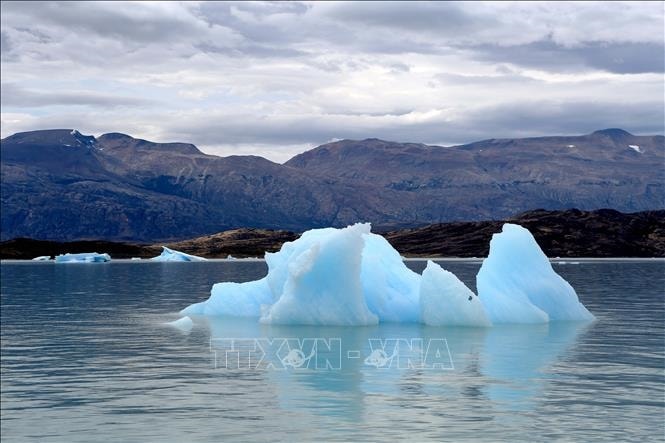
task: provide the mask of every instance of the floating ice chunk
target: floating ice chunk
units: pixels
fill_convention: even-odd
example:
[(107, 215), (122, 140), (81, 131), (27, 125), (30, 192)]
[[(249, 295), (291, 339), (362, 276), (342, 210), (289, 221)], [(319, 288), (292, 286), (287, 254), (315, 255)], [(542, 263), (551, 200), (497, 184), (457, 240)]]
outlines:
[(139, 261), (143, 259), (139, 257), (138, 257), (131, 257), (131, 260), (134, 261)]
[(201, 257), (196, 256), (187, 254), (182, 252), (171, 249), (163, 245), (163, 251), (159, 256), (149, 259), (153, 261), (164, 262), (172, 262), (170, 261), (183, 262), (206, 261), (206, 259)]
[(484, 261), (477, 275), (477, 284), (478, 294), (492, 323), (535, 323), (559, 320), (593, 320), (593, 316), (580, 302), (574, 290), (564, 279), (554, 272), (549, 261), (527, 229), (513, 224), (504, 224), (502, 232), (494, 235), (490, 243), (490, 254)]
[(282, 295), (289, 272), (289, 264), (294, 254), (310, 247), (336, 230), (332, 228), (308, 230), (297, 241), (284, 243), (278, 252), (265, 254), (265, 261), (269, 268), (268, 275), (262, 279), (257, 281), (242, 283), (225, 282), (214, 285), (210, 297), (207, 301), (194, 304), (186, 308), (181, 313), (189, 315), (225, 315), (245, 317), (261, 316), (261, 305), (271, 305)]
[(364, 248), (362, 252), (361, 279), (363, 293), (368, 307), (371, 312), (378, 316), (381, 322), (421, 322), (419, 300), (420, 276), (405, 265), (400, 255), (390, 244), (386, 239), (379, 235), (369, 233), (364, 235)]
[(325, 325), (366, 325), (381, 322), (421, 322), (432, 325), (483, 326), (499, 323), (543, 323), (553, 320), (589, 320), (594, 318), (579, 301), (572, 287), (554, 272), (550, 263), (527, 230), (516, 225), (504, 224), (503, 232), (494, 236), (490, 246), (490, 255), (485, 259), (477, 277), (478, 297), (453, 275), (430, 261), (421, 276), (408, 269), (399, 255), (383, 237), (369, 233), (369, 224), (359, 224), (343, 229), (326, 228), (307, 231), (298, 240), (285, 243), (278, 252), (265, 254), (269, 274), (263, 279), (245, 283), (224, 282), (214, 285), (209, 300), (186, 307), (182, 315), (220, 315), (242, 317), (259, 317), (262, 323)]
[(32, 261), (47, 261), (51, 260), (51, 256), (40, 256), (33, 258)]
[[(286, 277), (280, 297), (272, 306), (265, 308), (260, 320), (264, 323), (284, 324), (335, 325), (368, 325), (378, 323), (378, 317), (369, 310), (364, 298), (360, 278), (364, 241), (363, 234), (369, 234), (370, 224), (357, 224), (343, 229), (316, 230), (305, 237), (305, 242), (295, 241), (288, 245), (285, 251), (289, 256), (285, 275), (278, 275)], [(281, 279), (273, 282), (278, 289)], [(278, 263), (283, 274), (283, 263)], [(272, 257), (279, 258), (281, 251)]]
[(62, 254), (55, 257), (55, 263), (88, 263), (109, 262), (111, 258), (108, 253), (100, 254), (95, 252), (93, 253), (82, 253), (72, 254), (68, 253), (63, 255)]
[(204, 302), (193, 304), (181, 311), (181, 315), (226, 315), (242, 317), (259, 317), (261, 314), (261, 305), (271, 305), (274, 301), (265, 277), (264, 279), (242, 283), (226, 282), (215, 284), (212, 289), (210, 298)]
[(428, 261), (427, 266), (423, 273), (420, 288), (420, 306), (422, 313), (423, 323), (434, 326), (450, 325), (455, 326), (490, 326), (491, 324), (487, 317), (484, 307), (479, 298), (462, 282), (452, 273), (443, 269), (436, 263)]
[(167, 325), (181, 330), (185, 332), (190, 332), (193, 327), (193, 322), (189, 316), (185, 316), (185, 317), (179, 319), (171, 322), (166, 323)]

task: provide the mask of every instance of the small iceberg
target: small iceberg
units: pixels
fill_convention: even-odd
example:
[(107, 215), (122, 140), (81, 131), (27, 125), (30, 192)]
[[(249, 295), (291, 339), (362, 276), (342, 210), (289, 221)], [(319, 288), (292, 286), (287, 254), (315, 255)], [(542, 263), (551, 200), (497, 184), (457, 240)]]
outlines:
[(193, 322), (190, 317), (186, 316), (184, 317), (179, 319), (171, 322), (167, 322), (166, 325), (180, 330), (186, 332), (190, 332), (193, 327)]
[(214, 285), (208, 300), (193, 304), (181, 311), (182, 315), (219, 315), (257, 318), (261, 323), (315, 325), (371, 325), (382, 322), (421, 323), (434, 326), (461, 326), (486, 327), (502, 323), (546, 323), (550, 321), (589, 321), (595, 318), (580, 302), (573, 288), (557, 274), (529, 231), (519, 225), (505, 224), (502, 232), (493, 236), (488, 257), (483, 262), (476, 279), (478, 296), (453, 274), (429, 260), (421, 276), (406, 267), (401, 256), (383, 236), (371, 233), (369, 224), (356, 224), (343, 229), (328, 228), (308, 230), (297, 240), (283, 244), (278, 252), (264, 254), (269, 273), (262, 279), (245, 283), (223, 282)]
[(420, 304), (423, 316), (423, 323), (434, 326), (448, 325), (455, 326), (491, 326), (483, 304), (478, 297), (461, 281), (452, 273), (443, 269), (437, 264), (429, 260), (426, 268), (423, 272), (420, 287)]
[(160, 262), (190, 262), (207, 261), (207, 259), (200, 257), (188, 254), (178, 251), (171, 249), (165, 246), (162, 246), (163, 250), (159, 256), (152, 258), (149, 260)]
[(91, 253), (82, 253), (72, 254), (68, 253), (63, 255), (62, 254), (55, 257), (55, 263), (100, 263), (107, 262), (111, 261), (111, 257), (105, 253), (101, 254), (95, 252)]
[(49, 261), (51, 260), (51, 256), (40, 256), (33, 258), (32, 261)]

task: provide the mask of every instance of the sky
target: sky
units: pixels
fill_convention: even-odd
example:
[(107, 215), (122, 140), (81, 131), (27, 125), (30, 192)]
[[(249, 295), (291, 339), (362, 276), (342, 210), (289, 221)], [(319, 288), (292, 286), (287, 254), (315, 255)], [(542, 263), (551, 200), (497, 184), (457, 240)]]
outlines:
[(298, 153), (332, 140), (373, 138), (441, 145), (455, 145), (490, 138), (583, 134), (614, 126), (639, 135), (665, 133), (665, 15), (664, 2), (516, 2), (113, 2), (1, 2), (1, 137), (21, 131), (54, 128), (74, 128), (85, 134), (122, 133), (159, 142), (192, 142), (205, 152), (218, 155), (251, 154), (282, 162)]

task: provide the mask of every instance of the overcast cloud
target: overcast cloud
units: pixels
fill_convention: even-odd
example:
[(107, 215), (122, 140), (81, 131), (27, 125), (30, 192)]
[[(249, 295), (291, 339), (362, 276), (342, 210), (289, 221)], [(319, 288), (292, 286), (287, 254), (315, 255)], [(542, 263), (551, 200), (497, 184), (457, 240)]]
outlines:
[(120, 132), (157, 141), (192, 141), (205, 152), (220, 154), (259, 154), (278, 161), (333, 139), (374, 137), (392, 140), (447, 145), (497, 137), (581, 134), (608, 127), (620, 127), (637, 134), (664, 133), (665, 14), (663, 2), (598, 3), (362, 2), (237, 2), (134, 2), (1, 2), (2, 138), (19, 131), (52, 128), (75, 128), (86, 134)]

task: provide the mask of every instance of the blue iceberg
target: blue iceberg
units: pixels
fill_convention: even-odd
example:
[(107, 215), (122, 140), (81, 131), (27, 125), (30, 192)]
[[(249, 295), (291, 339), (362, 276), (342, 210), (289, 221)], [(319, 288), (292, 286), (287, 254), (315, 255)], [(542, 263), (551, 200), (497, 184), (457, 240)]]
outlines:
[(583, 321), (592, 320), (593, 316), (579, 301), (577, 294), (570, 284), (554, 271), (548, 259), (527, 229), (515, 224), (504, 224), (502, 232), (494, 235), (490, 243), (490, 251), (488, 256), (483, 262), (476, 279), (478, 294), (489, 315), (490, 320), (494, 323), (540, 323), (552, 320)]
[(149, 259), (153, 261), (164, 262), (187, 262), (206, 261), (206, 259), (201, 257), (195, 256), (171, 249), (165, 246), (162, 246), (163, 250), (159, 256)]
[(370, 311), (365, 300), (361, 278), (362, 255), (365, 242), (363, 236), (369, 234), (370, 228), (369, 224), (358, 224), (344, 229), (337, 229), (321, 231), (310, 231), (303, 242), (295, 241), (287, 249), (287, 254), (276, 253), (271, 260), (279, 273), (273, 283), (279, 294), (272, 305), (262, 308), (261, 323), (323, 325), (368, 325), (378, 323), (379, 317)]
[(72, 254), (68, 253), (63, 255), (62, 254), (55, 257), (55, 263), (96, 263), (107, 262), (111, 261), (111, 257), (105, 253), (101, 254), (95, 252), (91, 253), (82, 253)]
[(421, 308), (419, 304), (420, 276), (405, 265), (402, 258), (386, 239), (376, 234), (368, 233), (364, 236), (364, 248), (362, 252), (361, 281), (364, 296), (370, 311), (377, 315), (382, 322), (400, 322), (419, 323), (421, 319)]
[(420, 304), (424, 323), (433, 326), (490, 326), (491, 324), (482, 302), (469, 288), (452, 273), (443, 269), (436, 263), (428, 261), (426, 268), (423, 272), (420, 284)]
[(259, 280), (244, 283), (224, 282), (213, 285), (210, 298), (206, 301), (193, 304), (181, 311), (182, 315), (226, 315), (238, 317), (260, 317), (261, 313), (261, 306), (271, 305), (274, 301), (267, 282), (267, 277)]
[(573, 288), (556, 273), (528, 230), (516, 225), (505, 224), (502, 232), (494, 235), (490, 245), (490, 254), (484, 261), (477, 277), (478, 296), (453, 274), (430, 261), (421, 276), (407, 268), (398, 252), (381, 236), (371, 233), (369, 224), (356, 224), (343, 229), (326, 228), (307, 231), (297, 240), (285, 243), (278, 252), (264, 254), (269, 273), (260, 280), (243, 283), (223, 282), (214, 285), (208, 300), (193, 304), (181, 311), (182, 315), (254, 317), (262, 323), (342, 326), (347, 325), (371, 325), (381, 322), (421, 323), (433, 326), (465, 326), (484, 327), (502, 323), (546, 323), (550, 321), (572, 321), (593, 320), (593, 316), (580, 302)]

